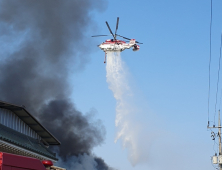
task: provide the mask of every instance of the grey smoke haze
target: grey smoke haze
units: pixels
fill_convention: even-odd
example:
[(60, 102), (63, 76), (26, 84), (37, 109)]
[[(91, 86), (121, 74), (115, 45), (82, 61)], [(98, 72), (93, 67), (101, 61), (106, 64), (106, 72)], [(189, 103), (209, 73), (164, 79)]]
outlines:
[[(72, 102), (69, 101), (69, 95), (71, 90), (68, 82), (68, 78), (70, 71), (78, 71), (83, 69), (88, 60), (88, 54), (90, 50), (88, 46), (90, 42), (87, 38), (87, 44), (82, 42), (86, 41), (84, 34), (90, 27), (94, 25), (91, 15), (91, 11), (102, 11), (106, 5), (106, 0), (83, 0), (79, 1), (75, 0), (37, 0), (39, 1), (23, 0), (18, 1), (12, 0), (0, 0), (0, 44), (2, 50), (0, 60), (0, 95), (2, 100), (20, 105), (25, 105), (30, 112), (37, 116), (44, 125), (62, 142), (62, 146), (57, 150), (59, 155), (62, 159), (62, 161), (67, 162), (73, 160), (73, 156), (77, 158), (82, 155), (86, 154), (92, 158), (95, 163), (95, 169), (102, 170), (110, 169), (102, 159), (91, 155), (92, 148), (102, 143), (104, 135), (104, 129), (102, 125), (99, 121), (91, 123), (93, 120), (84, 115), (76, 109)], [(49, 121), (49, 117), (54, 119)]]

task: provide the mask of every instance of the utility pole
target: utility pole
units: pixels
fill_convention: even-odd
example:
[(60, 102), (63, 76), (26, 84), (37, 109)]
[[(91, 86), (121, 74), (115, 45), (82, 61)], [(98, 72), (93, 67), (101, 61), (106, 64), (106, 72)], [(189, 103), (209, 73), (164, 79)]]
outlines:
[[(215, 154), (212, 158), (213, 164), (218, 164), (219, 170), (222, 170), (222, 156), (221, 141), (221, 130), (222, 126), (221, 128), (220, 113), (220, 109), (218, 112), (218, 124), (217, 128), (214, 124), (213, 127), (209, 127), (209, 124), (207, 128), (211, 129), (212, 128), (216, 128), (218, 129), (218, 133), (217, 135), (219, 139), (219, 153), (218, 157), (216, 152)], [(212, 130), (211, 135), (212, 133), (211, 138), (212, 136), (214, 141), (215, 139), (215, 137), (216, 135)]]

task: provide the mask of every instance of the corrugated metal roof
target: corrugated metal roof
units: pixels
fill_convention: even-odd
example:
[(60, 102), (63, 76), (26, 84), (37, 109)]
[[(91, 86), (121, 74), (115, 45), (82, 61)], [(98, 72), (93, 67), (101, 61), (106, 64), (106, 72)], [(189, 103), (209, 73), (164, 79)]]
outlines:
[(37, 120), (23, 107), (11, 104), (1, 101), (0, 102), (0, 108), (2, 108), (7, 109), (11, 111), (15, 114), (24, 122), (32, 129), (45, 141), (50, 145), (60, 145), (61, 143), (47, 130), (44, 126), (40, 124), (38, 120)]
[(20, 147), (31, 151), (42, 155), (55, 160), (59, 160), (56, 157), (54, 153), (53, 153), (49, 150), (40, 142), (36, 139), (23, 134), (5, 126), (1, 124), (0, 125), (0, 139), (4, 141), (8, 142), (12, 144)]

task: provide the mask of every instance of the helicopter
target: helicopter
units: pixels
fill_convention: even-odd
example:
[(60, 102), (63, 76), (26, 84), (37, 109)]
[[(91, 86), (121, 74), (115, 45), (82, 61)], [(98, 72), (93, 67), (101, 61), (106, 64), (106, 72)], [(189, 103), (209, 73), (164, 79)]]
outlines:
[[(132, 50), (134, 51), (138, 51), (140, 48), (140, 46), (136, 44), (144, 44), (139, 42), (134, 39), (131, 39), (117, 34), (117, 32), (119, 21), (119, 17), (117, 17), (117, 20), (115, 33), (114, 35), (107, 21), (106, 20), (106, 24), (110, 32), (113, 37), (113, 39), (109, 39), (105, 40), (106, 41), (97, 46), (105, 52), (105, 58), (104, 63), (106, 63), (106, 55), (108, 51), (115, 52), (119, 51), (120, 52), (124, 51), (126, 49), (130, 49), (132, 46)], [(117, 39), (117, 36), (130, 41), (128, 42), (130, 43), (126, 43), (126, 41), (120, 40)], [(109, 36), (111, 35), (95, 35), (91, 37)]]

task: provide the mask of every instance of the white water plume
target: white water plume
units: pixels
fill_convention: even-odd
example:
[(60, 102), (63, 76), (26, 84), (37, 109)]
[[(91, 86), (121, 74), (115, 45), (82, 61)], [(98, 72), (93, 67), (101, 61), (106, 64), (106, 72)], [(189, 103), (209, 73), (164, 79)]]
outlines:
[[(117, 132), (115, 143), (121, 141), (124, 148), (126, 148), (128, 152), (128, 158), (133, 166), (137, 165), (140, 163), (144, 163), (148, 165), (147, 169), (159, 170), (162, 169), (178, 169), (179, 166), (181, 170), (190, 169), (194, 169), (200, 167), (205, 170), (210, 168), (210, 162), (208, 167), (201, 162), (211, 160), (205, 155), (206, 149), (203, 152), (203, 148), (207, 148), (207, 144), (200, 143), (197, 135), (196, 140), (190, 139), (190, 133), (186, 133), (176, 134), (167, 128), (175, 125), (169, 125), (168, 122), (163, 121), (158, 115), (153, 113), (147, 106), (147, 103), (143, 104), (143, 98), (133, 85), (127, 67), (121, 59), (120, 53), (110, 53), (107, 54), (107, 63), (106, 67), (107, 75), (106, 75), (109, 88), (112, 91), (117, 103), (116, 106), (116, 121), (115, 121)], [(185, 127), (177, 126), (177, 128), (182, 130)], [(199, 158), (200, 152), (204, 156)], [(184, 161), (189, 163), (184, 165)]]
[(116, 117), (115, 124), (117, 128), (117, 133), (115, 141), (116, 143), (118, 139), (121, 139), (123, 147), (128, 149), (128, 158), (133, 166), (140, 162), (146, 162), (148, 155), (147, 149), (145, 149), (144, 144), (148, 146), (150, 142), (144, 143), (146, 140), (144, 136), (141, 124), (135, 120), (136, 116), (134, 115), (138, 113), (138, 108), (139, 107), (135, 106), (133, 90), (129, 85), (129, 76), (127, 68), (121, 58), (120, 52), (107, 52), (107, 63), (106, 67), (107, 75), (106, 75), (109, 88), (113, 93), (117, 103), (116, 108)]

